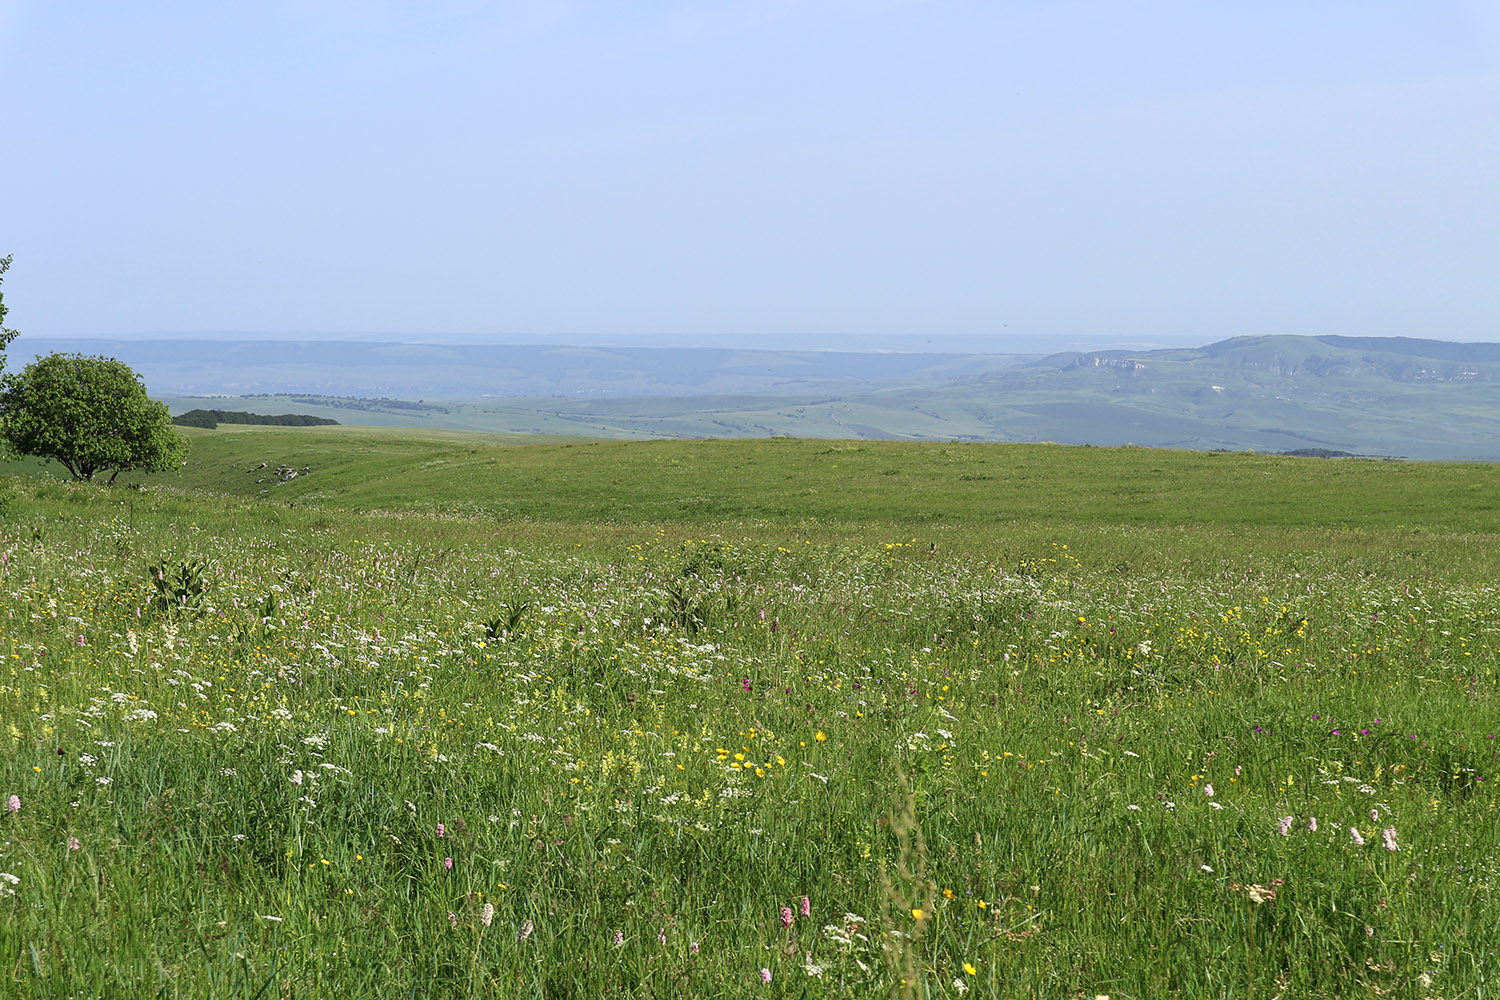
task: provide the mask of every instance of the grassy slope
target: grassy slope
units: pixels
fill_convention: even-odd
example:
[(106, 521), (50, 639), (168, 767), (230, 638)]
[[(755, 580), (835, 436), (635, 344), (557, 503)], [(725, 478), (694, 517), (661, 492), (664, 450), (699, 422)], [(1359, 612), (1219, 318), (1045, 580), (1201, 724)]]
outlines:
[[(1497, 843), (1494, 734), (1500, 560), (1494, 467), (1315, 461), (1122, 449), (805, 442), (506, 442), (458, 433), (239, 428), (199, 434), (184, 478), (142, 491), (0, 481), (0, 729), (10, 737), (0, 788), (25, 804), (4, 823), (0, 868), (21, 878), (11, 899), (0, 889), (0, 958), (14, 996), (847, 996), (891, 994), (904, 974), (927, 996), (1067, 996), (1200, 996), (1487, 995), (1495, 988)], [(162, 552), (208, 560), (207, 614), (137, 617), (152, 590), (141, 568)], [(260, 499), (247, 468), (264, 461), (314, 469)], [(525, 603), (516, 636), (485, 637), (486, 624)], [(805, 895), (813, 913), (783, 929), (778, 910)], [(392, 516), (389, 508), (473, 513), (469, 518)], [(1279, 899), (1255, 905), (1243, 886), (1274, 885)], [(876, 941), (896, 942), (888, 969)]]
[[(776, 440), (605, 442), (341, 427), (188, 431), (194, 449), (181, 477), (152, 477), (154, 482), (239, 495), (354, 508), (486, 512), (510, 518), (625, 522), (803, 520), (923, 522), (985, 526), (1014, 521), (1084, 524), (1189, 525), (1487, 532), (1500, 531), (1500, 467), (1487, 464), (1421, 464), (1352, 460), (1330, 461), (1228, 453), (1025, 445)], [(282, 463), (312, 473), (277, 486), (269, 473)]]

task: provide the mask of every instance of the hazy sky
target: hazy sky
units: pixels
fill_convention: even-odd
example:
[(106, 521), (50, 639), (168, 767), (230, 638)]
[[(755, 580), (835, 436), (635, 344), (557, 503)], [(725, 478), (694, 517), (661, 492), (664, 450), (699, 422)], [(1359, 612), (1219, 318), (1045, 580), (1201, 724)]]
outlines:
[(12, 326), (37, 336), (258, 331), (272, 333), (691, 335), (1012, 334), (1205, 342), (1253, 332), (1500, 339), (1500, 3), (1488, 0), (1234, 2), (1127, 0), (486, 0), (270, 0), (223, 3), (0, 1), (0, 252), (17, 258), (4, 286)]

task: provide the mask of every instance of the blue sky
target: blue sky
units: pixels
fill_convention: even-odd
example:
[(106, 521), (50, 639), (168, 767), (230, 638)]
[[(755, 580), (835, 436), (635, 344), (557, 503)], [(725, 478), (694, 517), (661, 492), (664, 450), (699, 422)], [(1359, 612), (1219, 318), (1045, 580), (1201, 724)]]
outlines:
[(1151, 0), (726, 0), (695, 2), (279, 0), (226, 3), (0, 1), (0, 252), (16, 255), (4, 288), (12, 326), (38, 337), (223, 332), (582, 339), (681, 335), (746, 343), (806, 335), (1018, 336), (1197, 343), (1257, 332), (1500, 339), (1500, 6), (1493, 2), (1155, 2)]

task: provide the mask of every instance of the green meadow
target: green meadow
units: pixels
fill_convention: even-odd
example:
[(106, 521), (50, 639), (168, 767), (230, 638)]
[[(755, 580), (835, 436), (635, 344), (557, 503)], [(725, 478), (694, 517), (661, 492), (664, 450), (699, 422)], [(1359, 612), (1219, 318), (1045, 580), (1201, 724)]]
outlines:
[(194, 450), (181, 473), (106, 487), (70, 484), (34, 462), (6, 466), (0, 497), (0, 996), (21, 998), (874, 997), (1490, 997), (1500, 991), (1500, 731), (1495, 672), (1500, 637), (1500, 467), (1033, 445), (762, 440), (626, 442), (362, 428), (224, 428), (189, 432)]

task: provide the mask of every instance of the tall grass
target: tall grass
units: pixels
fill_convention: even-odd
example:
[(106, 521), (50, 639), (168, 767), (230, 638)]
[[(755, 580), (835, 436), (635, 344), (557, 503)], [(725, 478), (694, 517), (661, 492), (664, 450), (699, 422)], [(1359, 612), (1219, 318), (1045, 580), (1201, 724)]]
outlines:
[(0, 992), (12, 997), (887, 996), (1486, 996), (1495, 990), (1498, 926), (1495, 548), (1480, 535), (1374, 530), (1052, 521), (954, 528), (869, 518), (869, 497), (850, 497), (856, 517), (787, 523), (582, 523), (304, 509), (158, 490), (122, 491), (11, 479), (0, 541), (0, 803), (0, 893)]

